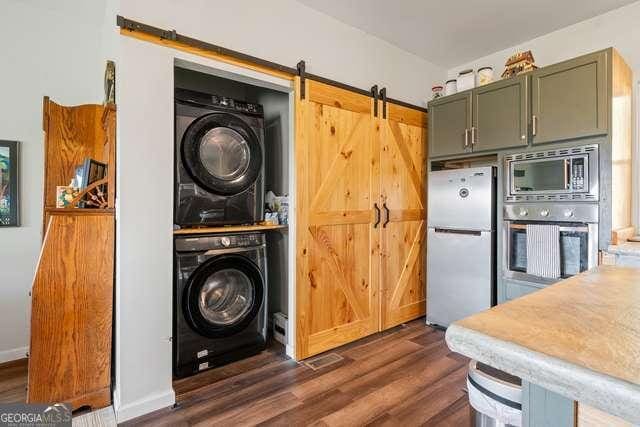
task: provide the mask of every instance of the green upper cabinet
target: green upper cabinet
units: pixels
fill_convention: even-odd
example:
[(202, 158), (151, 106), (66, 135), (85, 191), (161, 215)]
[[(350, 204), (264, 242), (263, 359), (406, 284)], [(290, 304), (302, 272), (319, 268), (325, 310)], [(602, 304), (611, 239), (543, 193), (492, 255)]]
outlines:
[(536, 70), (531, 73), (532, 99), (532, 113), (531, 120), (533, 144), (537, 144), (605, 134), (608, 132), (607, 108), (607, 51), (601, 51)]
[(500, 81), (473, 89), (473, 124), (471, 132), (473, 151), (495, 150), (513, 147), (524, 146), (528, 144), (527, 132), (528, 122), (528, 76), (524, 75), (514, 78)]
[(469, 91), (453, 95), (433, 101), (429, 103), (429, 148), (431, 157), (460, 154), (471, 151), (470, 140), (470, 131), (472, 124), (472, 93)]

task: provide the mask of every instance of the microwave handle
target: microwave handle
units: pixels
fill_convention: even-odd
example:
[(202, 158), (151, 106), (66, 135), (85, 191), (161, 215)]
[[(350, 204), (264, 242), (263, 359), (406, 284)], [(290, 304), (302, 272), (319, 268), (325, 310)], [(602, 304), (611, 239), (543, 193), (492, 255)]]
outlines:
[(571, 164), (570, 159), (564, 159), (564, 177), (565, 187), (567, 190), (571, 189), (571, 184), (570, 180), (571, 174)]

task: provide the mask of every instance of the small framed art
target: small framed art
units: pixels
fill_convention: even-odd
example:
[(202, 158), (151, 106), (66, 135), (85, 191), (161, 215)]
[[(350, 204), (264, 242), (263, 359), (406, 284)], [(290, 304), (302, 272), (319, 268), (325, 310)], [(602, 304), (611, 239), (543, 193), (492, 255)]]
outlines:
[(8, 141), (0, 140), (0, 227), (15, 226), (19, 226), (19, 217), (18, 170), (19, 164), (18, 155), (19, 143), (16, 141)]

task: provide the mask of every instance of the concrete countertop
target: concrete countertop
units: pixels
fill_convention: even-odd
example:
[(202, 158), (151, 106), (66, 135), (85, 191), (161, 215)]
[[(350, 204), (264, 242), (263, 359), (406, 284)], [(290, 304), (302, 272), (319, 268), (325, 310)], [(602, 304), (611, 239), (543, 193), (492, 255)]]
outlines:
[(609, 266), (601, 266), (533, 293), (456, 322), (449, 327), (446, 334), (447, 345), (454, 351), (500, 369), (552, 391), (635, 423), (640, 423), (640, 269)]

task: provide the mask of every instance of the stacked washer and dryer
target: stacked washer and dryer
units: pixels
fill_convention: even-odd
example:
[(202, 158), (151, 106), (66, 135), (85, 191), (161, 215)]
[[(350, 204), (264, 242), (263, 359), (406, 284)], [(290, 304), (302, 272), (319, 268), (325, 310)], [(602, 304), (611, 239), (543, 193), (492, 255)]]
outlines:
[[(213, 367), (258, 353), (266, 347), (267, 329), (267, 262), (265, 234), (257, 232), (242, 233), (180, 234), (174, 238), (174, 261), (173, 368), (175, 377), (185, 377)], [(175, 153), (174, 224), (181, 229), (257, 223), (263, 218), (264, 170), (264, 113), (261, 105), (183, 89), (175, 89)]]

